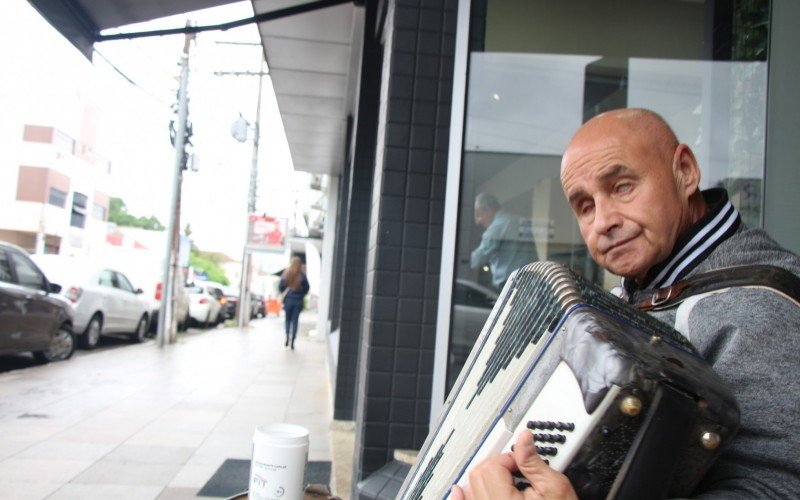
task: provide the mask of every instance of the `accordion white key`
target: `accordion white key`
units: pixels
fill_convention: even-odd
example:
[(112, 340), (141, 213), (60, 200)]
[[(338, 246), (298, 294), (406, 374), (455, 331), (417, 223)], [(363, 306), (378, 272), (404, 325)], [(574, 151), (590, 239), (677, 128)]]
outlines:
[(521, 268), (509, 279), (446, 402), (437, 424), (432, 428), (397, 497), (405, 499), (447, 498), (453, 483), (468, 487), (468, 470), (488, 456), (509, 450), (518, 433), (528, 428), (537, 443), (537, 452), (555, 469), (567, 474), (580, 498), (640, 499), (689, 494), (738, 427), (739, 411), (731, 392), (678, 332), (585, 281), (560, 264), (541, 261)]

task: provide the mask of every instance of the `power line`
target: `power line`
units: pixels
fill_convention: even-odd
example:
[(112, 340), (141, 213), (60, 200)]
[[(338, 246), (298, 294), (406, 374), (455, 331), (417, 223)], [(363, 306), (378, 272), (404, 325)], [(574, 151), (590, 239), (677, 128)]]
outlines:
[(320, 0), (318, 1), (277, 10), (256, 15), (252, 17), (215, 25), (199, 26), (189, 26), (178, 28), (127, 33), (118, 33), (105, 35), (99, 34), (95, 35), (94, 42), (170, 35), (179, 34), (193, 34), (201, 32), (219, 30), (223, 31), (247, 25), (275, 20), (294, 15), (348, 3), (359, 3), (352, 0)]

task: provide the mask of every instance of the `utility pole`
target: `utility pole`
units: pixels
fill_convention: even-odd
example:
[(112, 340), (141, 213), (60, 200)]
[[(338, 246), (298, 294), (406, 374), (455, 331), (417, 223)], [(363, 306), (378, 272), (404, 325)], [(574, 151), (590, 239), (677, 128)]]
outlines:
[[(258, 172), (258, 156), (260, 133), (260, 121), (264, 67), (264, 60), (262, 54), (260, 64), (257, 100), (257, 107), (254, 128), (253, 149), (252, 154), (248, 198), (247, 229), (248, 241), (250, 229), (250, 216), (256, 213), (256, 203)], [(251, 259), (251, 254), (246, 241), (243, 250), (242, 277), (240, 285), (240, 296), (237, 326), (241, 328), (248, 326), (250, 318), (250, 286), (252, 270)]]
[[(180, 207), (180, 198), (182, 171), (184, 167), (188, 111), (188, 101), (189, 51), (194, 35), (186, 33), (185, 38), (184, 49), (180, 60), (181, 72), (178, 96), (178, 114), (174, 138), (175, 155), (171, 201), (167, 233), (167, 246), (162, 278), (162, 292), (157, 331), (157, 345), (162, 349), (166, 343), (173, 343), (176, 337), (174, 315), (176, 280), (177, 279)], [(187, 27), (192, 25), (187, 19)]]
[[(248, 326), (250, 318), (250, 289), (252, 269), (251, 251), (248, 247), (250, 228), (250, 216), (256, 213), (256, 207), (258, 176), (258, 157), (260, 134), (260, 119), (262, 98), (263, 78), (267, 73), (264, 67), (264, 56), (261, 52), (260, 61), (260, 68), (258, 72), (245, 71), (229, 72), (214, 72), (218, 76), (228, 75), (245, 76), (259, 76), (256, 115), (255, 122), (253, 127), (254, 133), (250, 173), (246, 225), (246, 233), (247, 237), (243, 250), (241, 275), (239, 300), (237, 314), (237, 327), (242, 328)], [(247, 139), (236, 139), (242, 142)]]

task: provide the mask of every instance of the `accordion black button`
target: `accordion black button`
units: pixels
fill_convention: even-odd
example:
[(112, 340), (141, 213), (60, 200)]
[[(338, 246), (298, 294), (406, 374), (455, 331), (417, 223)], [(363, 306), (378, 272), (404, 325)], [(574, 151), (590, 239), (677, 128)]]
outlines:
[(558, 422), (556, 425), (556, 429), (560, 431), (573, 431), (575, 427), (574, 423), (572, 423)]
[(543, 447), (537, 446), (536, 449), (537, 453), (541, 456), (555, 456), (557, 453), (557, 448), (553, 447)]
[(548, 430), (554, 430), (556, 426), (556, 425), (554, 422), (550, 421), (547, 422), (546, 423), (545, 428)]

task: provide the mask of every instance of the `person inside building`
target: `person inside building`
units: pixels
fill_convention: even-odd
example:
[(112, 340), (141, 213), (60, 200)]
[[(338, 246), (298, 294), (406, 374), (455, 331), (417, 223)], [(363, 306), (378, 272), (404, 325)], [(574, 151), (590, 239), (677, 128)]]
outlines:
[[(691, 148), (681, 143), (661, 116), (644, 109), (623, 109), (600, 114), (583, 125), (569, 143), (560, 166), (562, 186), (592, 257), (605, 269), (622, 277), (620, 296), (634, 304), (658, 289), (695, 274), (730, 266), (758, 264), (774, 265), (800, 276), (800, 259), (771, 239), (763, 230), (746, 227), (723, 189), (699, 190), (700, 170)], [(710, 498), (800, 498), (800, 376), (800, 309), (794, 301), (768, 288), (734, 287), (721, 292), (693, 297), (676, 307), (652, 314), (684, 334), (731, 388), (741, 409), (740, 431), (702, 479), (692, 496)], [(536, 453), (530, 431), (517, 436), (514, 452), (488, 458), (470, 472), (468, 492), (454, 485), (452, 495), (455, 500), (493, 498), (577, 498), (568, 478), (548, 466)], [(532, 485), (519, 492), (514, 486), (511, 473), (518, 470)]]
[(291, 259), (290, 264), (281, 277), (279, 284), (279, 292), (284, 293), (283, 300), (283, 306), (285, 313), (285, 329), (286, 335), (285, 342), (285, 346), (290, 346), (293, 351), (295, 348), (295, 340), (297, 335), (300, 311), (301, 313), (304, 303), (304, 299), (310, 288), (309, 283), (303, 270), (303, 265), (302, 260), (296, 256)]
[(526, 233), (519, 216), (503, 211), (497, 199), (489, 193), (481, 193), (476, 196), (474, 210), (474, 219), (476, 224), (484, 228), (479, 246), (472, 251), (470, 261), (471, 268), (475, 269), (488, 264), (492, 275), (492, 284), (497, 290), (501, 289), (512, 272), (528, 263), (538, 260), (535, 246), (531, 235)]

